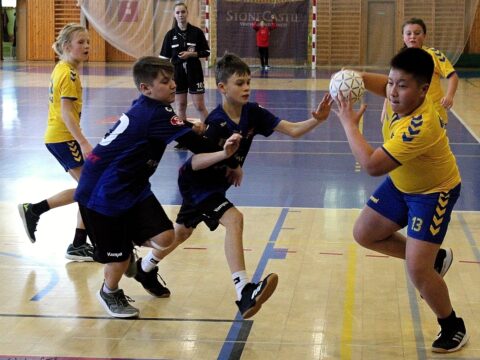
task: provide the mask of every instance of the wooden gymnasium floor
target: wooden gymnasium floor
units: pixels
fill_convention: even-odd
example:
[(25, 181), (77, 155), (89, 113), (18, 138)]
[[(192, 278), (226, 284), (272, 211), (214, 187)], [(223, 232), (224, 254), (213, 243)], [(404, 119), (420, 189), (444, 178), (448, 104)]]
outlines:
[[(74, 184), (43, 146), (43, 134), (46, 120), (48, 77), (54, 63), (34, 64), (3, 62), (0, 66), (0, 357), (12, 359), (51, 358), (208, 359), (427, 359), (433, 358), (480, 359), (480, 266), (480, 145), (480, 72), (460, 70), (461, 80), (447, 130), (463, 176), (463, 189), (444, 245), (454, 249), (454, 263), (446, 278), (456, 312), (465, 319), (471, 339), (463, 351), (447, 356), (430, 353), (430, 346), (438, 331), (435, 317), (408, 281), (402, 261), (366, 250), (353, 243), (351, 232), (354, 221), (369, 195), (381, 179), (368, 177), (356, 164), (337, 119), (332, 115), (328, 121), (302, 139), (293, 141), (278, 135), (257, 139), (246, 162), (244, 185), (230, 191), (230, 198), (245, 214), (244, 245), (249, 275), (258, 280), (269, 271), (279, 273), (278, 290), (253, 319), (242, 322), (234, 302), (234, 290), (223, 253), (223, 229), (212, 233), (201, 227), (188, 242), (160, 264), (161, 273), (172, 293), (169, 299), (153, 299), (133, 280), (123, 279), (121, 285), (142, 312), (138, 320), (117, 320), (108, 317), (93, 295), (102, 284), (103, 274), (101, 264), (68, 262), (63, 255), (74, 234), (76, 207), (72, 205), (46, 213), (40, 221), (35, 245), (28, 241), (16, 210), (17, 203), (39, 201)], [(282, 118), (304, 120), (324, 94), (331, 72), (274, 68), (266, 75), (253, 68), (252, 98)], [(84, 98), (83, 129), (94, 144), (137, 95), (127, 66), (90, 65), (83, 69)], [(176, 188), (176, 171), (188, 153), (175, 151), (170, 147), (152, 180), (156, 193), (173, 220), (180, 201)], [(365, 100), (369, 105), (364, 121), (364, 133), (373, 144), (381, 145), (379, 117), (382, 100), (369, 94)], [(206, 98), (210, 110), (220, 100), (209, 75)], [(196, 117), (194, 109), (189, 105), (189, 115)]]

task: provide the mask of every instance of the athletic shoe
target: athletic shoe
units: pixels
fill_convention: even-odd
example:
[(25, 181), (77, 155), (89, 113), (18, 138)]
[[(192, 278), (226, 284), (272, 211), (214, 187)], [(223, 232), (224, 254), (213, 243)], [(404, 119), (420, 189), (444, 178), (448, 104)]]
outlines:
[(236, 303), (243, 318), (247, 319), (251, 317), (257, 313), (260, 309), (263, 303), (266, 302), (273, 293), (276, 288), (278, 281), (278, 274), (272, 273), (267, 276), (263, 280), (258, 283), (247, 283), (242, 290), (242, 296), (240, 300), (235, 302)]
[(123, 290), (119, 290), (113, 293), (105, 293), (103, 290), (103, 284), (102, 287), (97, 293), (96, 296), (99, 301), (105, 309), (110, 316), (114, 317), (123, 318), (138, 317), (139, 313), (138, 309), (130, 305), (129, 302), (134, 302), (134, 300), (124, 294)]
[(36, 239), (34, 234), (36, 230), (37, 224), (40, 218), (40, 217), (33, 212), (31, 203), (25, 203), (21, 204), (18, 204), (18, 210), (28, 237), (32, 243), (35, 243)]
[(437, 272), (438, 272), (443, 278), (449, 269), (453, 261), (453, 252), (451, 248), (444, 249), (440, 248), (437, 254), (435, 261), (434, 267)]
[(70, 244), (67, 249), (65, 256), (67, 259), (80, 262), (90, 262), (94, 261), (93, 256), (93, 246), (87, 243), (84, 244), (78, 247), (74, 247), (73, 244)]
[(443, 353), (454, 352), (460, 350), (468, 341), (469, 336), (467, 334), (465, 326), (462, 318), (457, 318), (457, 324), (456, 328), (450, 330), (446, 329), (442, 329), (435, 340), (432, 345), (432, 352)]
[(141, 266), (142, 258), (139, 258), (136, 263), (136, 268), (137, 274), (133, 277), (139, 282), (140, 282), (146, 291), (153, 296), (160, 298), (166, 298), (170, 296), (170, 290), (160, 283), (158, 279), (160, 278), (165, 285), (167, 284), (163, 280), (158, 273), (158, 267), (155, 267), (152, 271), (148, 272), (143, 271)]
[(135, 247), (134, 247), (132, 251), (130, 256), (129, 263), (127, 270), (125, 272), (125, 276), (131, 278), (135, 277), (135, 276), (137, 273), (137, 267), (136, 262), (138, 258), (137, 251)]

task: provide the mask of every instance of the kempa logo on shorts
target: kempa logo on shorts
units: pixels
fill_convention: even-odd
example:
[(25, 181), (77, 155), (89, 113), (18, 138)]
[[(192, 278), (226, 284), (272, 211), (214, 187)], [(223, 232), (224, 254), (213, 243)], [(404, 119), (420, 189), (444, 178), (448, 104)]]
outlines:
[(261, 290), (262, 284), (261, 282), (253, 292), (251, 298), (253, 300)]
[(375, 203), (378, 203), (379, 201), (379, 199), (374, 197), (375, 196), (371, 195), (370, 198), (371, 201)]
[(226, 201), (224, 202), (216, 208), (213, 210), (216, 212), (220, 210), (222, 208), (228, 205), (228, 202)]
[(117, 258), (122, 256), (123, 254), (122, 252), (118, 253), (115, 253), (107, 252), (107, 256), (112, 257), (117, 257)]

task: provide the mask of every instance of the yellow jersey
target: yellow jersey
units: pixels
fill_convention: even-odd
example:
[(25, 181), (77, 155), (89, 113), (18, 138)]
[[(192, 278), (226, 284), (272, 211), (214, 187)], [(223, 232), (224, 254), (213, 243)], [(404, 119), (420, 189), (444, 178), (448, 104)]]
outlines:
[(446, 132), (430, 98), (427, 96), (424, 102), (408, 116), (401, 117), (392, 110), (390, 102), (387, 102), (382, 129), (384, 141), (383, 148), (391, 158), (401, 165), (388, 174), (397, 188), (404, 193), (419, 194), (426, 194), (451, 190), (461, 182), (459, 170), (454, 156), (451, 150)]
[(423, 46), (422, 49), (431, 55), (434, 62), (434, 72), (431, 81), (429, 89), (428, 94), (434, 103), (435, 107), (437, 111), (440, 115), (444, 124), (447, 124), (448, 120), (447, 113), (446, 109), (440, 104), (440, 100), (444, 97), (444, 93), (441, 85), (440, 78), (448, 78), (455, 73), (455, 70), (450, 62), (446, 56), (440, 51), (434, 48), (430, 48)]
[(45, 143), (56, 143), (74, 140), (74, 138), (66, 126), (61, 113), (61, 99), (69, 99), (73, 101), (74, 117), (80, 127), (80, 120), (82, 104), (82, 87), (80, 79), (76, 69), (70, 64), (64, 61), (59, 61), (51, 74), (49, 90), (49, 106), (47, 127), (44, 138)]

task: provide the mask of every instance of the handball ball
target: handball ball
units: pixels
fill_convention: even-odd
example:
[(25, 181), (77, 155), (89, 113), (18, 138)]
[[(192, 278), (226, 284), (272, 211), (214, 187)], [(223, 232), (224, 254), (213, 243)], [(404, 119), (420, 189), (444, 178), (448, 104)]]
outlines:
[(354, 102), (360, 100), (365, 91), (363, 80), (360, 74), (354, 71), (350, 70), (343, 70), (338, 72), (333, 75), (330, 81), (329, 89), (331, 96), (335, 99), (340, 91), (345, 98), (349, 98), (349, 95)]

